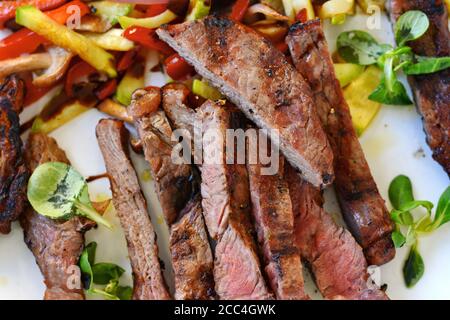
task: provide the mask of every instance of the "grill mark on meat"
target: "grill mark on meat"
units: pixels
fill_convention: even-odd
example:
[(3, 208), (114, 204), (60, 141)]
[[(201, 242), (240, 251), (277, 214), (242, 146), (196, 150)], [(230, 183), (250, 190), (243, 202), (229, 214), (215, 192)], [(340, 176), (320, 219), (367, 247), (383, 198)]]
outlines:
[(295, 226), (296, 244), (301, 254), (302, 258), (306, 260), (312, 269), (318, 289), (326, 299), (371, 300), (384, 300), (388, 299), (385, 293), (372, 284), (367, 271), (367, 265), (362, 249), (348, 231), (336, 224), (331, 216), (324, 211), (321, 192), (310, 184), (302, 180), (292, 167), (287, 164), (286, 172), (295, 220)]
[(216, 295), (214, 288), (213, 261), (212, 255), (202, 213), (200, 197), (195, 196), (180, 214), (181, 218), (172, 226), (170, 234), (170, 242), (171, 252), (175, 276), (175, 298), (178, 300), (187, 300), (214, 299)]
[[(450, 174), (450, 67), (439, 72), (427, 75), (409, 76), (408, 80), (412, 88), (417, 108), (423, 119), (424, 130), (427, 136), (427, 141), (433, 153), (433, 158), (443, 167), (449, 176)], [(387, 6), (390, 12), (391, 21), (394, 24), (401, 15), (407, 11), (412, 10), (419, 10), (423, 12), (428, 16), (430, 23), (428, 31), (419, 39), (407, 44), (411, 47), (414, 53), (422, 56), (435, 57), (439, 57), (450, 56), (450, 35), (448, 27), (448, 15), (446, 4), (441, 0), (389, 0)]]
[(133, 95), (133, 100), (128, 111), (132, 115), (142, 143), (146, 160), (149, 162), (159, 200), (167, 223), (170, 229), (170, 248), (174, 270), (175, 288), (175, 298), (179, 300), (213, 299), (215, 297), (213, 275), (213, 259), (202, 214), (200, 197), (194, 195), (197, 191), (194, 169), (190, 164), (177, 164), (172, 161), (171, 155), (173, 147), (170, 143), (172, 132), (170, 125), (163, 111), (159, 109), (161, 98), (160, 88), (150, 88), (146, 90), (138, 90)]
[(0, 86), (0, 233), (5, 234), (9, 233), (11, 229), (11, 223), (16, 220), (24, 210), (26, 205), (26, 186), (28, 179), (29, 173), (24, 162), (22, 154), (22, 141), (20, 137), (20, 131), (19, 114), (22, 110), (24, 94), (24, 85), (22, 81), (11, 75)]
[(350, 112), (339, 84), (334, 73), (333, 65), (319, 19), (302, 24), (297, 24), (292, 27), (287, 39), (294, 62), (298, 70), (309, 82), (313, 92), (319, 117), (320, 117), (334, 153), (335, 186), (344, 218), (352, 233), (363, 248), (367, 259), (370, 264), (380, 265), (392, 260), (395, 255), (395, 250), (391, 238), (393, 225), (384, 201), (379, 193), (355, 131), (353, 127)]
[(103, 119), (98, 124), (96, 129), (97, 139), (105, 161), (113, 195), (113, 202), (125, 233), (133, 273), (134, 283), (133, 300), (164, 300), (171, 299), (162, 275), (156, 242), (156, 236), (152, 224), (148, 215), (146, 201), (141, 191), (136, 173), (129, 158), (128, 149), (128, 133), (122, 121), (107, 119)]
[[(202, 185), (201, 183), (202, 203), (206, 222), (210, 236), (217, 240), (215, 255), (214, 276), (216, 284), (216, 291), (220, 299), (268, 299), (273, 298), (267, 288), (261, 271), (255, 243), (253, 239), (253, 231), (250, 220), (250, 200), (248, 180), (248, 175), (245, 164), (226, 164), (225, 143), (226, 129), (232, 128), (233, 118), (229, 109), (217, 105), (210, 101), (206, 101), (197, 111), (202, 123), (202, 134), (208, 132), (208, 136), (215, 139), (203, 139), (203, 148), (205, 156), (205, 160), (201, 166)], [(218, 155), (215, 162), (207, 155)]]
[(163, 27), (157, 31), (159, 36), (176, 50), (196, 68), (197, 72), (207, 79), (234, 103), (252, 120), (261, 128), (278, 130), (280, 139), (280, 148), (288, 160), (301, 171), (305, 178), (317, 186), (325, 186), (333, 181), (332, 153), (318, 118), (313, 109), (311, 93), (302, 76), (289, 64), (284, 55), (271, 45), (271, 43), (250, 29), (222, 17), (210, 16), (202, 20)]
[[(250, 220), (250, 201), (247, 171), (245, 165), (224, 165), (226, 155), (222, 152), (222, 164), (206, 163), (201, 163), (200, 168), (202, 179), (201, 190), (203, 199), (202, 204), (205, 219), (210, 236), (216, 239), (214, 270), (215, 289), (220, 299), (271, 299), (272, 297), (268, 290), (260, 270), (260, 265), (253, 236), (253, 231)], [(240, 116), (229, 114), (234, 110), (216, 105), (212, 102), (208, 101), (195, 111), (186, 106), (185, 102), (189, 93), (185, 86), (178, 84), (171, 84), (163, 87), (163, 108), (175, 127), (187, 129), (193, 135), (194, 130), (204, 133), (207, 128), (211, 128), (213, 137), (225, 136), (225, 130), (234, 126), (240, 125)], [(201, 141), (206, 144), (203, 148), (206, 155), (213, 151), (224, 151), (225, 145), (224, 141)], [(199, 127), (193, 128), (197, 123), (203, 123)]]
[[(255, 221), (260, 247), (262, 248), (265, 260), (265, 269), (267, 274), (273, 291), (275, 292), (277, 299), (292, 300), (309, 299), (304, 290), (304, 285), (301, 260), (299, 252), (295, 246), (294, 225), (294, 219), (287, 181), (284, 176), (284, 158), (280, 155), (279, 172), (274, 175), (262, 175), (261, 170), (263, 166), (259, 163), (253, 164), (249, 164), (249, 156), (247, 156), (247, 166), (249, 174), (250, 193), (251, 195), (253, 216)], [(263, 148), (260, 143), (259, 148)]]
[[(67, 288), (68, 284), (71, 283), (70, 278), (74, 276), (74, 272), (73, 267), (77, 267), (80, 256), (84, 247), (84, 233), (95, 224), (87, 219), (75, 217), (66, 221), (53, 220), (39, 214), (29, 207), (19, 220), (24, 231), (24, 238), (25, 242), (34, 255), (37, 263), (44, 277), (46, 288), (44, 299), (49, 300), (84, 300), (83, 288)], [(36, 133), (29, 136), (26, 148), (25, 155), (26, 163), (32, 172), (41, 164), (48, 162), (61, 162), (70, 164), (63, 150), (59, 148), (55, 140), (43, 134)]]

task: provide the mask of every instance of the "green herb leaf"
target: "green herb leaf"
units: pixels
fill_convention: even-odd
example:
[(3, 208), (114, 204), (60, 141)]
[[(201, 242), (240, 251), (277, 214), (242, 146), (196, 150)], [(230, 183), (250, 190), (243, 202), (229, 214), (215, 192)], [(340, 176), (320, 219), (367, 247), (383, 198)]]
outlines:
[(417, 245), (412, 246), (408, 257), (405, 263), (403, 270), (404, 279), (407, 287), (410, 288), (417, 284), (417, 283), (421, 278), (424, 274), (425, 268), (423, 260), (417, 249)]
[(396, 223), (400, 225), (409, 226), (414, 224), (414, 219), (412, 215), (409, 211), (393, 210), (392, 209), (391, 216), (392, 220)]
[(436, 229), (446, 223), (450, 221), (450, 186), (449, 186), (440, 197), (436, 211), (433, 225), (434, 229)]
[(102, 285), (106, 285), (112, 281), (116, 280), (117, 281), (125, 271), (124, 269), (117, 265), (109, 263), (97, 263), (92, 266), (92, 268), (94, 283)]
[(95, 260), (95, 255), (97, 246), (97, 242), (92, 242), (85, 246), (85, 247), (81, 255), (79, 263), (80, 268), (83, 275), (84, 276), (88, 278), (84, 280), (86, 288), (90, 289), (92, 287), (93, 281), (92, 282), (93, 276), (92, 265), (94, 264)]
[(392, 91), (387, 88), (385, 79), (383, 78), (379, 86), (375, 90), (369, 97), (369, 101), (370, 100), (384, 104), (389, 105), (411, 105), (412, 103), (403, 85), (400, 81), (396, 80), (392, 85)]
[(409, 64), (402, 68), (406, 75), (414, 75), (429, 74), (444, 70), (450, 67), (450, 57), (419, 57), (418, 62), (413, 64)]
[(390, 201), (393, 207), (398, 210), (404, 205), (414, 200), (412, 185), (410, 179), (404, 175), (400, 175), (393, 179), (393, 180), (390, 184), (388, 193)]
[(55, 162), (49, 162), (41, 165), (36, 168), (29, 180), (27, 195), (30, 203), (36, 212), (52, 219), (69, 219), (75, 215), (82, 215), (98, 223), (103, 224), (111, 229), (111, 224), (95, 211), (89, 199), (87, 183), (83, 177), (73, 168), (65, 163)]
[(408, 203), (402, 204), (400, 208), (400, 211), (410, 211), (415, 209), (421, 206), (427, 209), (428, 213), (431, 213), (431, 211), (434, 205), (429, 201), (419, 200), (415, 200), (417, 201), (412, 201)]
[(355, 30), (353, 31), (343, 32), (338, 36), (337, 43), (338, 52), (341, 57), (348, 62), (361, 65), (370, 65), (375, 64), (382, 54), (392, 49), (392, 46), (384, 44), (380, 45), (370, 34), (364, 31)]
[(403, 46), (406, 42), (418, 39), (428, 30), (429, 26), (429, 22), (428, 18), (426, 14), (420, 11), (415, 10), (411, 10), (406, 12), (400, 17), (395, 25), (394, 29), (395, 37), (396, 41), (399, 46)]
[(394, 231), (391, 236), (394, 244), (396, 248), (400, 248), (405, 244), (406, 240), (405, 236), (399, 231)]
[(130, 300), (132, 299), (133, 289), (129, 286), (120, 286), (117, 288), (116, 295), (120, 300)]

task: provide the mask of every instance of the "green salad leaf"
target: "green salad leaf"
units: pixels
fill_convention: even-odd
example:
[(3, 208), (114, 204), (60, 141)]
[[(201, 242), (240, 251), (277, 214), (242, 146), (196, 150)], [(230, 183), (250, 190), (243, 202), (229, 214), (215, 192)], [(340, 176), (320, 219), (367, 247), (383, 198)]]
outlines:
[[(97, 246), (97, 242), (91, 242), (86, 246), (81, 255), (79, 263), (85, 285), (88, 293), (101, 295), (107, 299), (112, 300), (130, 300), (132, 296), (132, 288), (128, 286), (119, 286), (119, 280), (125, 270), (116, 264), (100, 262), (102, 263), (95, 263), (95, 257)], [(106, 286), (102, 289), (96, 288), (94, 284)]]
[(83, 177), (72, 167), (64, 163), (58, 162), (47, 162), (37, 167), (30, 178), (28, 184), (27, 197), (34, 210), (40, 214), (52, 219), (62, 219), (67, 220), (76, 215), (84, 216), (92, 220), (109, 228), (113, 228), (111, 224), (99, 214), (94, 209), (89, 198), (87, 183)]
[[(392, 234), (392, 240), (396, 248), (407, 246), (411, 246), (410, 252), (403, 269), (403, 277), (408, 288), (413, 287), (422, 277), (425, 269), (423, 260), (418, 250), (418, 237), (424, 233), (430, 233), (446, 223), (450, 221), (450, 187), (447, 187), (439, 199), (435, 214), (433, 219), (432, 215), (433, 203), (425, 200), (415, 200), (411, 181), (406, 175), (399, 175), (392, 180), (388, 192), (390, 201), (394, 209), (391, 212), (391, 218), (396, 224), (394, 232)], [(411, 212), (419, 207), (425, 208), (425, 213), (419, 216), (419, 212)], [(406, 233), (401, 231), (406, 229)]]
[(406, 12), (400, 17), (395, 25), (394, 29), (395, 37), (397, 43), (400, 47), (406, 44), (406, 42), (411, 41), (418, 39), (428, 30), (429, 26), (429, 20), (426, 14), (420, 11), (415, 10), (411, 10)]
[(387, 51), (393, 48), (389, 45), (380, 45), (368, 32), (357, 30), (344, 32), (337, 37), (337, 46), (339, 55), (347, 62), (362, 65), (371, 65), (377, 63), (378, 59)]
[(411, 63), (402, 68), (406, 75), (414, 75), (429, 74), (444, 70), (450, 67), (450, 57), (416, 57), (418, 61), (417, 63)]
[(410, 288), (417, 284), (417, 283), (422, 277), (425, 271), (425, 267), (423, 259), (417, 249), (417, 245), (411, 246), (411, 248), (407, 259), (403, 268), (404, 279), (407, 287)]

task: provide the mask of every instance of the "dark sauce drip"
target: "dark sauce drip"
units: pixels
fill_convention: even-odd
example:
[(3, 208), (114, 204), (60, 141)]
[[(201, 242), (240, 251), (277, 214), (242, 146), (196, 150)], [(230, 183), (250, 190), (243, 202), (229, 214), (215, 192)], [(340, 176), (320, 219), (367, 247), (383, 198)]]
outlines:
[(108, 178), (108, 174), (106, 173), (105, 173), (98, 175), (90, 176), (86, 178), (86, 182), (90, 183), (91, 182), (102, 179), (107, 178)]

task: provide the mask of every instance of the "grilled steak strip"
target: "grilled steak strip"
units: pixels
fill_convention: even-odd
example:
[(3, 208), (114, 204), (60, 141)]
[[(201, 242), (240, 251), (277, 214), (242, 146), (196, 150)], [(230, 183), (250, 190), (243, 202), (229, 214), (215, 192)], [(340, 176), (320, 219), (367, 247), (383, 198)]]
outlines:
[[(189, 93), (186, 87), (181, 84), (171, 84), (163, 87), (163, 107), (170, 120), (178, 128), (187, 129), (193, 137), (195, 131), (200, 131), (203, 138), (201, 142), (204, 153), (204, 161), (200, 167), (202, 179), (201, 190), (203, 199), (202, 204), (209, 234), (217, 240), (215, 253), (214, 276), (216, 284), (216, 291), (220, 299), (269, 299), (273, 297), (269, 293), (262, 275), (254, 241), (252, 236), (253, 230), (249, 220), (250, 212), (250, 201), (248, 179), (248, 174), (244, 164), (225, 164), (225, 143), (224, 139), (228, 128), (240, 127), (240, 114), (233, 112), (228, 108), (221, 107), (209, 101), (195, 111), (186, 106), (185, 102)], [(220, 159), (212, 158), (213, 154), (219, 155)]]
[(167, 26), (157, 30), (158, 35), (195, 67), (198, 72), (223, 93), (260, 127), (270, 130), (275, 130), (279, 138), (272, 141), (279, 146), (287, 160), (300, 170), (305, 178), (316, 186), (325, 186), (331, 184), (334, 177), (332, 164), (333, 156), (326, 137), (314, 109), (311, 94), (308, 86), (296, 70), (289, 64), (284, 55), (266, 40), (255, 32), (224, 17), (209, 16), (202, 20)]
[(20, 131), (19, 114), (22, 110), (24, 94), (24, 85), (22, 81), (11, 75), (0, 86), (0, 233), (5, 234), (9, 233), (11, 229), (11, 222), (17, 219), (24, 210), (26, 203), (26, 186), (29, 174), (24, 162), (22, 152), (22, 141), (20, 137)]
[[(277, 299), (290, 300), (299, 300), (308, 298), (304, 291), (304, 285), (301, 260), (300, 255), (295, 245), (294, 224), (294, 219), (287, 181), (284, 176), (284, 157), (280, 156), (279, 169), (278, 173), (273, 175), (263, 175), (261, 163), (252, 164), (248, 155), (247, 162), (253, 215), (256, 225), (258, 240), (263, 251), (265, 262), (265, 269), (271, 284), (271, 288), (275, 292)], [(262, 145), (260, 144), (258, 150), (261, 152)]]
[(171, 226), (177, 218), (180, 211), (184, 208), (191, 197), (193, 192), (192, 187), (192, 169), (190, 165), (182, 164), (175, 164), (171, 158), (172, 148), (171, 140), (172, 130), (164, 113), (159, 107), (161, 100), (161, 95), (160, 90), (156, 88), (146, 90), (139, 90), (134, 93), (132, 102), (129, 109), (129, 113), (133, 118), (143, 146), (146, 159), (149, 163), (155, 182), (156, 191), (160, 200), (167, 224)]
[(146, 159), (149, 163), (155, 182), (156, 189), (166, 221), (170, 229), (170, 248), (174, 270), (175, 288), (175, 298), (179, 300), (213, 299), (215, 295), (213, 276), (213, 260), (202, 214), (200, 197), (191, 198), (195, 192), (193, 166), (186, 164), (177, 164), (172, 161), (171, 154), (173, 149), (170, 143), (172, 130), (164, 113), (159, 107), (161, 100), (161, 91), (155, 87), (147, 90), (138, 90), (133, 95), (133, 100), (130, 106), (129, 111), (133, 118), (138, 131)]
[[(416, 104), (419, 112), (423, 118), (424, 129), (427, 136), (427, 141), (433, 153), (433, 158), (440, 163), (449, 176), (450, 174), (450, 67), (444, 70), (433, 74), (410, 76), (408, 79), (413, 91)], [(410, 10), (419, 10), (423, 12), (428, 16), (430, 23), (428, 31), (420, 39), (407, 43), (412, 49), (414, 53), (421, 56), (434, 57), (450, 56), (450, 35), (448, 25), (448, 14), (445, 1), (441, 0), (390, 0), (387, 5), (393, 25), (401, 15)]]
[(136, 173), (129, 158), (128, 149), (128, 133), (122, 121), (103, 119), (98, 124), (96, 130), (97, 137), (105, 162), (111, 185), (113, 196), (113, 202), (118, 214), (128, 245), (129, 254), (133, 271), (134, 285), (133, 300), (163, 300), (170, 299), (162, 274), (159, 259), (155, 233), (148, 214), (146, 202), (139, 185)]
[[(84, 246), (84, 232), (94, 224), (86, 219), (75, 217), (66, 221), (53, 220), (36, 213), (30, 206), (20, 218), (20, 222), (23, 229), (25, 242), (34, 255), (37, 263), (44, 277), (46, 288), (44, 300), (84, 300), (83, 288), (70, 280), (76, 273), (78, 262)], [(33, 171), (41, 164), (48, 162), (62, 162), (70, 164), (63, 150), (59, 148), (55, 140), (44, 134), (31, 134), (26, 145), (25, 158), (28, 167)], [(72, 285), (76, 288), (71, 288), (67, 286)]]
[(187, 205), (180, 214), (181, 218), (172, 226), (170, 234), (170, 243), (171, 253), (175, 277), (175, 298), (179, 300), (199, 300), (214, 299), (216, 295), (214, 288), (213, 259), (204, 221), (201, 205), (201, 197), (196, 195)]
[(208, 230), (211, 237), (217, 240), (215, 254), (214, 277), (218, 296), (223, 300), (246, 299), (268, 299), (273, 298), (267, 288), (261, 271), (255, 243), (252, 235), (253, 231), (250, 220), (250, 200), (248, 180), (248, 175), (245, 164), (226, 164), (225, 144), (226, 130), (238, 127), (240, 112), (232, 112), (227, 108), (218, 105), (208, 100), (197, 111), (202, 123), (204, 161), (201, 166), (202, 185), (201, 183), (202, 205)]
[(292, 167), (286, 165), (286, 172), (295, 220), (296, 244), (302, 256), (309, 264), (313, 272), (318, 289), (326, 299), (373, 300), (383, 300), (388, 299), (384, 292), (375, 287), (371, 282), (367, 270), (367, 264), (362, 250), (350, 233), (336, 224), (331, 216), (323, 210), (323, 199), (320, 191), (300, 178)]
[(391, 260), (395, 255), (395, 250), (391, 238), (393, 225), (384, 201), (380, 195), (377, 187), (352, 124), (351, 116), (338, 81), (335, 75), (333, 65), (319, 19), (302, 24), (296, 24), (291, 27), (287, 40), (293, 59), (298, 71), (308, 80), (314, 94), (317, 111), (327, 134), (334, 153), (335, 186), (341, 208), (346, 222), (350, 230), (364, 250), (365, 256), (370, 264), (381, 265)]

